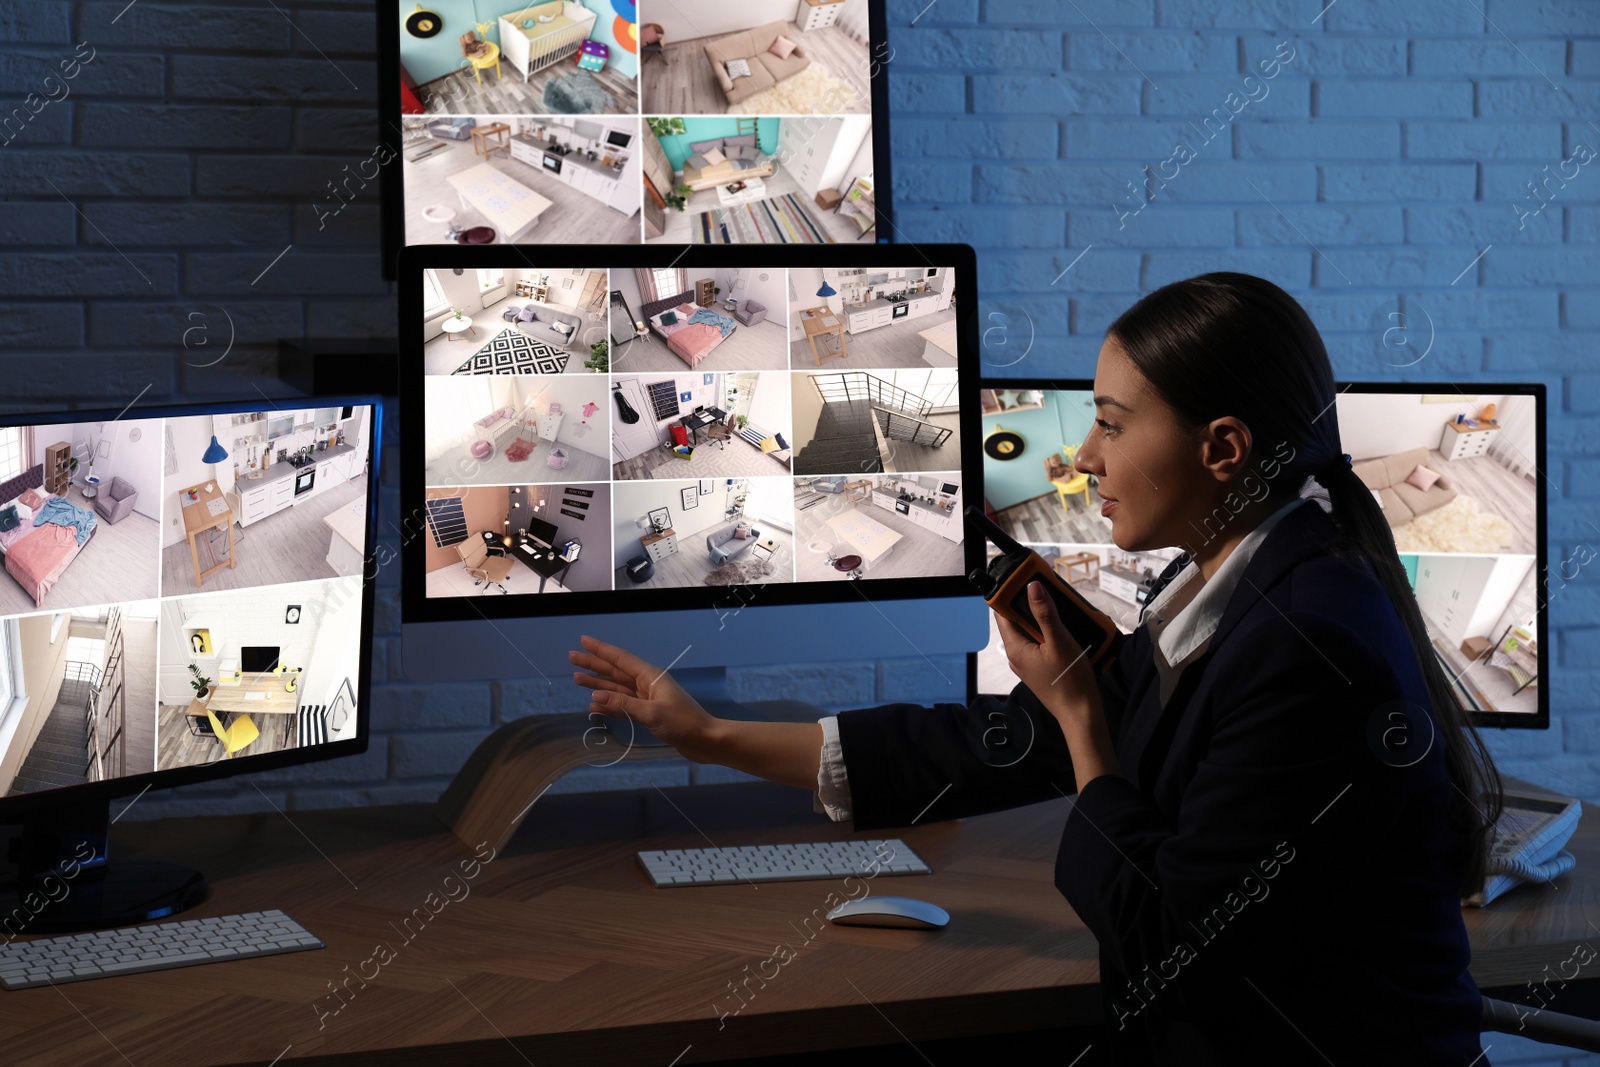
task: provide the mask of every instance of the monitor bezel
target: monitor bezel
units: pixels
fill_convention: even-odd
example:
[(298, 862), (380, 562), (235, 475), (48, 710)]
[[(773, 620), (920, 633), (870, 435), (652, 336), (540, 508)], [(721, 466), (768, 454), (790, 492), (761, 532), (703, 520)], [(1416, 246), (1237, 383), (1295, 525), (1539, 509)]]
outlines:
[[(453, 247), (448, 245), (408, 246), (405, 242), (404, 184), (400, 95), (399, 90), (401, 66), (399, 52), (402, 14), (397, 6), (391, 15), (384, 2), (377, 13), (378, 57), (377, 65), (379, 133), (373, 156), (378, 164), (381, 238), (381, 272), (384, 281), (397, 281), (401, 276), (400, 251), (407, 247)], [(886, 0), (868, 0), (869, 76), (872, 128), (874, 199), (877, 211), (876, 244), (891, 244), (895, 238), (892, 187), (889, 90), (886, 70), (896, 54), (888, 42)], [(641, 96), (641, 133), (644, 115)], [(641, 193), (641, 245), (642, 241), (642, 197)]]
[[(304, 748), (225, 759), (206, 765), (162, 769), (105, 780), (0, 798), (0, 823), (6, 823), (42, 809), (100, 801), (153, 789), (164, 789), (360, 754), (367, 750), (371, 732), (372, 662), (375, 599), (377, 512), (384, 406), (380, 395), (340, 393), (278, 398), (297, 407), (372, 406), (373, 414), (368, 435), (366, 543), (369, 547), (362, 575), (361, 631), (357, 686), (357, 728), (355, 737)], [(62, 423), (221, 415), (277, 409), (277, 400), (258, 398), (252, 401), (208, 401), (156, 406), (0, 413), (0, 425), (14, 426)], [(48, 609), (4, 617), (9, 618), (54, 613)], [(158, 594), (154, 599), (161, 603), (174, 598)]]
[[(1480, 394), (1529, 394), (1535, 399), (1535, 471), (1547, 471), (1547, 386), (1542, 382), (1419, 381), (1406, 378), (1390, 381), (1371, 380), (1336, 383), (1338, 393), (1385, 393), (1408, 392), (1444, 394), (1469, 386)], [(1536, 629), (1539, 646), (1540, 681), (1544, 680), (1553, 658), (1548, 627), (1547, 493), (1536, 491), (1535, 560)], [(1464, 711), (1476, 728), (1550, 729), (1550, 700), (1548, 683), (1535, 686), (1537, 706), (1536, 713)], [(979, 380), (979, 389), (1033, 389), (1093, 392), (1093, 379), (1052, 379), (985, 377)], [(980, 694), (978, 690), (978, 659), (981, 649), (967, 653), (967, 692), (969, 705), (979, 694), (1004, 698), (1006, 694)]]
[[(981, 546), (963, 538), (963, 575), (850, 582), (658, 589), (605, 590), (546, 597), (539, 594), (428, 599), (421, 536), (425, 536), (424, 433), (401, 434), (401, 593), (404, 624), (708, 608), (721, 612), (733, 606), (850, 603), (864, 597), (887, 600), (975, 595), (966, 574), (981, 563)], [(841, 265), (900, 267), (919, 262), (957, 270), (958, 390), (962, 484), (976, 484), (981, 476), (978, 400), (980, 366), (975, 253), (970, 246), (957, 244), (777, 246), (763, 245), (676, 246), (614, 245), (542, 245), (540, 259), (612, 270), (666, 264), (690, 267), (825, 267)], [(412, 246), (402, 251), (399, 307), (420, 307), (423, 268), (529, 267), (527, 246)], [(424, 411), (424, 365), (421, 316), (409, 321), (402, 310), (399, 341), (401, 410)]]

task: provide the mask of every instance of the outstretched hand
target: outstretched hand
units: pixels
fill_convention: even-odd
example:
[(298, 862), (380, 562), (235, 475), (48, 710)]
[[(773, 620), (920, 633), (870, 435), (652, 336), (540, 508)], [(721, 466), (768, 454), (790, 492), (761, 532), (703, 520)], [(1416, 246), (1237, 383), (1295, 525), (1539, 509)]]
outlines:
[(703, 755), (713, 727), (720, 721), (709, 713), (664, 670), (623, 649), (584, 634), (579, 640), (586, 651), (568, 651), (570, 661), (591, 673), (574, 673), (574, 682), (593, 691), (589, 711), (615, 720), (632, 719), (693, 762), (709, 762)]
[(1063, 715), (1080, 716), (1091, 711), (1098, 714), (1101, 708), (1098, 682), (1087, 655), (1061, 622), (1056, 606), (1038, 579), (1028, 582), (1028, 605), (1044, 640), (1037, 644), (1016, 624), (997, 613), (996, 620), (1011, 669), (1035, 696), (1060, 720)]

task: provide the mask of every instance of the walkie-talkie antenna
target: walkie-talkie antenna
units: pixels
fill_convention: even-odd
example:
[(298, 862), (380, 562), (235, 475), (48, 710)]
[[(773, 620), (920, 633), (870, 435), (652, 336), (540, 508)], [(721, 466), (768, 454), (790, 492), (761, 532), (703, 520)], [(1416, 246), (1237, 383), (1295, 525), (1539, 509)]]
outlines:
[(1009, 557), (1025, 556), (1029, 550), (1010, 537), (1001, 527), (992, 520), (975, 504), (968, 504), (965, 510), (966, 521), (980, 530), (987, 538)]

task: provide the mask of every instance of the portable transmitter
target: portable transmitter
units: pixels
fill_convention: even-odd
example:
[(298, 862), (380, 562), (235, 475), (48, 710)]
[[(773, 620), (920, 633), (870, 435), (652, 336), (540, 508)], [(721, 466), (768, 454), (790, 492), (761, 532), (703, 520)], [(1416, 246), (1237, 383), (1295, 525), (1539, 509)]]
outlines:
[(1083, 649), (1091, 666), (1098, 671), (1119, 632), (1114, 621), (1094, 606), (1060, 577), (1040, 555), (1015, 541), (975, 505), (969, 505), (965, 513), (969, 527), (979, 531), (1001, 550), (1001, 554), (990, 560), (986, 571), (975, 571), (969, 576), (975, 581), (988, 605), (1002, 616), (1014, 623), (1036, 643), (1042, 643), (1042, 634), (1030, 607), (1027, 588), (1030, 581), (1038, 578), (1051, 596), (1066, 630)]

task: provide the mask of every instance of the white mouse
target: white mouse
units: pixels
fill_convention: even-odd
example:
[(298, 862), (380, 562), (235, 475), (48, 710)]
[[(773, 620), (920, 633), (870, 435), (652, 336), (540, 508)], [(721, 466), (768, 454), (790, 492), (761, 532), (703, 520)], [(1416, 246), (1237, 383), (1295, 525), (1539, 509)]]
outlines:
[(910, 898), (886, 896), (872, 897), (844, 902), (827, 913), (827, 918), (835, 924), (926, 929), (941, 928), (949, 922), (949, 914), (941, 908), (928, 902)]

